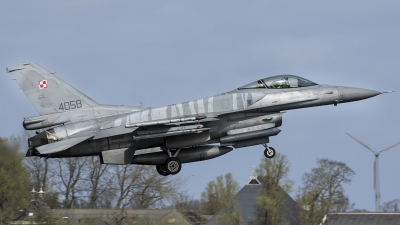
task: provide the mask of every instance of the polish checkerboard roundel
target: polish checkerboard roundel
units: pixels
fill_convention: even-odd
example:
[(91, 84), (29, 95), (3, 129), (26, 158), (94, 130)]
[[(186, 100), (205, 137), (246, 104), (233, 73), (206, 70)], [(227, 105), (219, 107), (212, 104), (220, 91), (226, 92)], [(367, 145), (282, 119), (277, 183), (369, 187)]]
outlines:
[(47, 80), (40, 80), (39, 83), (39, 88), (42, 89), (47, 88), (48, 87)]

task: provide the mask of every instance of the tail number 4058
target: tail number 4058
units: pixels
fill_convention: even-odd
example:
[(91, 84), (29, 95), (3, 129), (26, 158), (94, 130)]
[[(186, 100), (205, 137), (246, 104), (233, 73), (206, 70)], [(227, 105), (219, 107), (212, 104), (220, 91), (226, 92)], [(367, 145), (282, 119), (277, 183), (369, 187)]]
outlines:
[(63, 110), (62, 111), (66, 110), (70, 110), (78, 108), (81, 108), (82, 106), (81, 100), (74, 100), (76, 101), (72, 101), (61, 103), (60, 102), (59, 110)]

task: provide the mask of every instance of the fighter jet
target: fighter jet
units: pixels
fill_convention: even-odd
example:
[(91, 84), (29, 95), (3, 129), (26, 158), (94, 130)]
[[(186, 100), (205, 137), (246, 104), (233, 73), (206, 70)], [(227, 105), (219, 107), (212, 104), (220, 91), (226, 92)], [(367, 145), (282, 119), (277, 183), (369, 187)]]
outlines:
[[(38, 112), (39, 116), (24, 118), (23, 127), (27, 130), (37, 130), (35, 135), (28, 139), (29, 150), (25, 156), (37, 156), (51, 158), (93, 156), (98, 156), (102, 164), (132, 164), (155, 165), (159, 174), (165, 176), (179, 173), (183, 163), (187, 163), (211, 159), (226, 154), (234, 149), (257, 145), (265, 146), (264, 154), (268, 158), (274, 157), (275, 149), (268, 146), (269, 138), (280, 133), (283, 111), (308, 107), (338, 104), (366, 99), (387, 92), (381, 92), (365, 89), (339, 86), (321, 85), (295, 75), (277, 75), (258, 80), (228, 92), (196, 100), (154, 108), (143, 106), (117, 106), (100, 104), (68, 84), (49, 71), (35, 63), (24, 64), (6, 68)], [(134, 151), (158, 147), (159, 151), (146, 151), (136, 155)]]

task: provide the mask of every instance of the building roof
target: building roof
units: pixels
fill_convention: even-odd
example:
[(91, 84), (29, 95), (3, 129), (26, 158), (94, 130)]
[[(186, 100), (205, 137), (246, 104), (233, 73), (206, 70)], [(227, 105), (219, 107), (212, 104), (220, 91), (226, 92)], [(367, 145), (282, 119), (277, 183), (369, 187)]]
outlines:
[(105, 222), (109, 224), (121, 220), (125, 223), (135, 222), (139, 224), (145, 221), (150, 222), (165, 224), (184, 225), (191, 225), (192, 223), (181, 213), (174, 209), (164, 209), (142, 210), (126, 210), (104, 209), (53, 209), (49, 210), (49, 214), (54, 218), (58, 220), (62, 220), (68, 223), (75, 223), (77, 224), (85, 222), (95, 225), (99, 224), (104, 225)]
[[(257, 213), (256, 203), (257, 199), (260, 195), (260, 189), (263, 187), (257, 177), (253, 174), (250, 180), (237, 194), (235, 198), (240, 208), (241, 217), (244, 225), (250, 225), (255, 224), (255, 220), (258, 212)], [(299, 224), (297, 221), (299, 210), (296, 205), (297, 205), (295, 201), (286, 193), (285, 200), (287, 210), (283, 213), (288, 225), (289, 224)], [(218, 225), (218, 216), (222, 213), (223, 209), (221, 209), (218, 213), (211, 218), (207, 225)]]
[(388, 225), (400, 225), (400, 213), (368, 213), (329, 213), (324, 224), (325, 225), (379, 225), (383, 224)]
[(181, 212), (191, 224), (196, 225), (203, 225), (207, 223), (208, 219), (205, 217), (199, 215), (191, 210), (189, 211)]
[[(32, 198), (27, 207), (18, 217), (13, 220), (14, 221), (27, 221), (36, 218), (36, 216), (40, 213), (44, 213), (48, 210), (50, 209), (50, 208), (45, 201), (43, 195), (44, 193), (42, 189), (40, 189), (40, 192), (36, 192), (33, 188), (32, 192)], [(36, 195), (39, 194), (39, 196)]]

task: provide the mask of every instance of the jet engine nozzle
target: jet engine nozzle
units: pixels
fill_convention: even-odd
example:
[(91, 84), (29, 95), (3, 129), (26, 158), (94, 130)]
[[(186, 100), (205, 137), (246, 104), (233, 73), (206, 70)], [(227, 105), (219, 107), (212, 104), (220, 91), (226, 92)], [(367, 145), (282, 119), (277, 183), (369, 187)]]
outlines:
[(29, 138), (28, 141), (28, 146), (30, 150), (33, 150), (37, 147), (51, 143), (58, 141), (68, 136), (64, 125), (56, 127), (41, 132), (36, 135)]
[(339, 97), (339, 101), (342, 102), (349, 102), (361, 100), (373, 97), (378, 95), (382, 93), (374, 90), (372, 90), (359, 88), (347, 87), (339, 87), (341, 86), (337, 87)]

